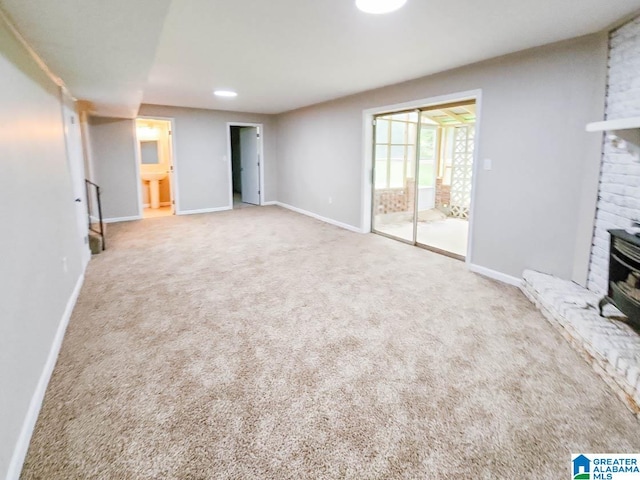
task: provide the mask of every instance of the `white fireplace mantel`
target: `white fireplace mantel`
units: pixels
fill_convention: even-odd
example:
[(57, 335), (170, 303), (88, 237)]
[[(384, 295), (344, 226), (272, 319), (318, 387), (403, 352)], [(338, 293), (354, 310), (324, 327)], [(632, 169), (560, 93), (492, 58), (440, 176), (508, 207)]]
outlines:
[(640, 160), (640, 117), (631, 117), (627, 118), (589, 123), (586, 127), (587, 132), (606, 132), (615, 147), (624, 149), (634, 156), (636, 160)]

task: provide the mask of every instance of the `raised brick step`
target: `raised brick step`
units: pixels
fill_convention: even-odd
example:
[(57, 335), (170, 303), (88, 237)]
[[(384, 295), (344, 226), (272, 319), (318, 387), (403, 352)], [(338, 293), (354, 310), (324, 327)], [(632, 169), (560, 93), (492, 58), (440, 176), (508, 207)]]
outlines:
[(636, 415), (640, 418), (640, 335), (623, 321), (624, 317), (615, 307), (607, 306), (605, 310), (606, 317), (600, 317), (598, 309), (598, 301), (603, 297), (572, 282), (559, 279), (553, 276), (534, 271), (526, 270), (523, 275), (524, 281), (520, 289), (541, 311), (547, 320), (558, 329), (562, 335), (574, 348), (594, 369)]

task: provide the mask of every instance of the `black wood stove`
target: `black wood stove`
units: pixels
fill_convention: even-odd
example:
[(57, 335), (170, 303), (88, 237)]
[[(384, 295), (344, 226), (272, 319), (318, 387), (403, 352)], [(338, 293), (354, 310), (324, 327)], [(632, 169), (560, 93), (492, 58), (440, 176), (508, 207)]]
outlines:
[(602, 299), (599, 306), (601, 316), (604, 305), (611, 303), (627, 316), (631, 325), (636, 329), (640, 329), (640, 236), (630, 233), (625, 230), (609, 230), (611, 237), (608, 289), (608, 295)]

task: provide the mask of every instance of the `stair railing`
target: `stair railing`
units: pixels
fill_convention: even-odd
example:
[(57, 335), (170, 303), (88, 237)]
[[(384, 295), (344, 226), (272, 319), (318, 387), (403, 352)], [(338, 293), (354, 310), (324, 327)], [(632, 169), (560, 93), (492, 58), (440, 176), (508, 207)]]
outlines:
[[(87, 179), (85, 179), (87, 202), (88, 224), (89, 230), (101, 236), (101, 243), (103, 252), (106, 248), (104, 226), (101, 203), (101, 196), (100, 187), (96, 184)], [(98, 213), (98, 220), (99, 230), (94, 229), (93, 225), (95, 222), (93, 221), (92, 208), (95, 201)], [(95, 196), (90, 194), (95, 193)]]

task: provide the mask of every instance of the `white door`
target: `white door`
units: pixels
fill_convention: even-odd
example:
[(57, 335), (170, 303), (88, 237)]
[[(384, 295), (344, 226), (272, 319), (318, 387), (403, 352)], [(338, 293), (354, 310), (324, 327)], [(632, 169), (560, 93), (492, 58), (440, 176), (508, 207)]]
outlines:
[(71, 177), (73, 192), (73, 199), (75, 206), (78, 232), (83, 250), (83, 260), (85, 264), (89, 261), (90, 255), (90, 251), (88, 245), (88, 219), (86, 193), (84, 165), (83, 149), (79, 118), (75, 111), (65, 104), (63, 108), (65, 135), (68, 164)]
[(259, 148), (258, 127), (242, 127), (240, 131), (241, 174), (242, 196), (242, 202), (256, 205), (260, 204)]

